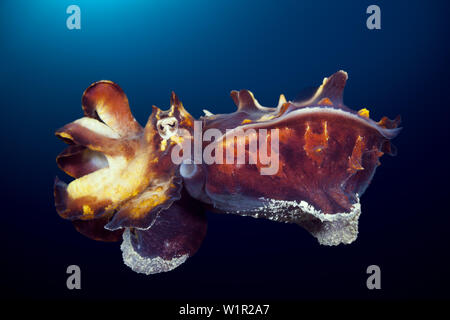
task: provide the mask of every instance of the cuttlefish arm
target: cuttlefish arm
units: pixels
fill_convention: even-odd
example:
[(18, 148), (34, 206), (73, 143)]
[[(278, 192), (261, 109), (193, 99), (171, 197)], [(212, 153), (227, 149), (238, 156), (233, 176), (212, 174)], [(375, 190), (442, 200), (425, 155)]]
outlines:
[[(68, 184), (56, 177), (54, 186), (55, 206), (60, 216), (73, 222), (74, 227), (82, 234), (95, 240), (108, 241), (117, 241), (124, 236), (124, 259), (129, 266), (144, 273), (167, 271), (174, 268), (197, 250), (207, 229), (203, 208), (193, 204), (182, 209), (178, 203), (181, 198), (182, 184), (178, 166), (171, 161), (171, 151), (173, 146), (182, 142), (183, 137), (178, 136), (178, 128), (190, 130), (194, 120), (186, 111), (176, 95), (172, 93), (170, 110), (164, 111), (154, 106), (145, 128), (141, 127), (131, 113), (126, 95), (118, 85), (109, 81), (100, 81), (91, 85), (83, 94), (82, 101), (84, 117), (66, 125), (56, 131), (55, 135), (69, 145), (57, 158), (57, 164), (62, 170), (75, 179)], [(183, 204), (194, 203), (193, 199), (186, 195)], [(186, 235), (182, 235), (182, 227), (188, 231)], [(195, 236), (190, 233), (190, 229), (194, 230)], [(132, 265), (139, 262), (140, 267)], [(147, 267), (142, 267), (145, 260)]]

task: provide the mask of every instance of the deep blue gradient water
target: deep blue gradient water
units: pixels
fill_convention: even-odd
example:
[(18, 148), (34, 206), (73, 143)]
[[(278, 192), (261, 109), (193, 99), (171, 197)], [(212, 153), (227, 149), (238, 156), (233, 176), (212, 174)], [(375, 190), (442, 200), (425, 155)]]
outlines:
[[(448, 180), (450, 102), (448, 1), (199, 1), (11, 1), (0, 1), (1, 179), (1, 220), (2, 238), (0, 282), (2, 297), (58, 298), (261, 299), (323, 299), (351, 298), (366, 299), (450, 298), (449, 230), (450, 220)], [(346, 246), (324, 247), (299, 226), (237, 216), (209, 214), (208, 234), (199, 252), (186, 263), (172, 272), (150, 276), (136, 274), (123, 264), (119, 244), (108, 244), (92, 241), (78, 234), (69, 223), (58, 216), (54, 210), (52, 188), (55, 175), (68, 179), (56, 166), (55, 158), (65, 145), (53, 136), (56, 129), (82, 116), (81, 95), (88, 84), (101, 79), (113, 80), (121, 86), (128, 96), (133, 114), (144, 125), (151, 111), (151, 104), (167, 109), (171, 90), (175, 90), (190, 113), (199, 118), (204, 107), (214, 113), (231, 112), (235, 108), (228, 94), (233, 89), (251, 89), (262, 105), (275, 106), (280, 93), (293, 100), (303, 89), (321, 84), (323, 78), (342, 68), (350, 74), (344, 98), (346, 105), (355, 109), (369, 108), (373, 119), (401, 114), (404, 129), (394, 142), (399, 151), (396, 157), (383, 156), (373, 182), (362, 198), (362, 212), (358, 241)], [(82, 271), (82, 291), (66, 290), (66, 266), (78, 264)], [(366, 289), (366, 267), (372, 264), (381, 266), (382, 290)], [(380, 5), (382, 30), (367, 30), (365, 9), (371, 4)], [(81, 7), (81, 30), (67, 30), (65, 9), (73, 3)]]

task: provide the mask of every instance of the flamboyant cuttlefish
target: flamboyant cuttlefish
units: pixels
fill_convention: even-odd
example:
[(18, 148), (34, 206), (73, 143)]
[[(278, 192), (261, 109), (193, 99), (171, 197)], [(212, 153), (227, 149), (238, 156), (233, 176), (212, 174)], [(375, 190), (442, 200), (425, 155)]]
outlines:
[(234, 113), (214, 115), (208, 111), (197, 121), (187, 112), (176, 95), (172, 93), (169, 110), (163, 111), (154, 106), (146, 125), (143, 129), (131, 114), (126, 96), (118, 85), (109, 81), (99, 81), (87, 88), (82, 97), (83, 117), (57, 130), (55, 135), (70, 145), (56, 158), (58, 166), (75, 179), (67, 185), (56, 177), (54, 188), (56, 210), (61, 217), (69, 219), (80, 233), (96, 240), (117, 241), (123, 238), (121, 247), (125, 264), (137, 272), (148, 274), (169, 271), (180, 265), (197, 251), (205, 235), (207, 225), (205, 209), (221, 213), (231, 213), (299, 224), (316, 237), (321, 244), (334, 245), (353, 242), (357, 238), (360, 210), (360, 198), (370, 182), (383, 153), (393, 154), (394, 150), (389, 141), (397, 135), (400, 118), (393, 120), (384, 117), (378, 122), (371, 120), (367, 108), (356, 112), (344, 106), (342, 96), (348, 73), (339, 71), (323, 81), (313, 96), (307, 101), (287, 101), (281, 94), (277, 108), (262, 107), (248, 90), (232, 91), (231, 96), (238, 109)]

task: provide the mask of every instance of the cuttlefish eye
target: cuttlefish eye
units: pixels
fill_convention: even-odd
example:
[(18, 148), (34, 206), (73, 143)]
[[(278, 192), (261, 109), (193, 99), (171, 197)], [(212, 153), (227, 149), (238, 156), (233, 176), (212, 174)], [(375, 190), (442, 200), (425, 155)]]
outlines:
[(168, 118), (161, 119), (157, 121), (157, 129), (160, 136), (164, 139), (168, 139), (177, 133), (178, 127), (178, 122), (176, 118), (174, 117), (166, 117)]

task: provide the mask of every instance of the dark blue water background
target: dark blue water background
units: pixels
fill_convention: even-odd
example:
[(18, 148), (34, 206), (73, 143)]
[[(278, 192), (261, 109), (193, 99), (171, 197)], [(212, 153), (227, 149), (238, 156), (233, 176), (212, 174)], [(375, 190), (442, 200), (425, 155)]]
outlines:
[[(450, 7), (446, 1), (72, 1), (0, 1), (1, 181), (1, 293), (6, 297), (66, 298), (75, 297), (89, 298), (260, 299), (352, 298), (372, 299), (449, 297), (449, 234), (450, 216), (448, 183), (449, 149), (449, 24), (447, 20)], [(96, 242), (83, 237), (55, 213), (52, 187), (55, 174), (67, 179), (56, 167), (55, 158), (65, 145), (53, 136), (55, 129), (82, 116), (81, 94), (88, 85), (100, 79), (114, 80), (126, 91), (135, 117), (144, 125), (153, 104), (167, 109), (171, 90), (175, 90), (188, 110), (197, 118), (204, 107), (215, 113), (227, 113), (235, 108), (229, 96), (230, 89), (251, 89), (262, 105), (274, 106), (282, 92), (291, 100), (303, 89), (321, 84), (322, 79), (340, 69), (349, 73), (344, 103), (355, 109), (367, 107), (374, 119), (402, 114), (404, 130), (394, 142), (399, 150), (398, 157), (383, 156), (373, 182), (362, 198), (363, 213), (360, 219), (360, 234), (356, 242), (348, 246), (324, 247), (299, 226), (237, 216), (209, 214), (209, 230), (203, 245), (197, 254), (173, 272), (151, 276), (138, 275), (123, 264), (119, 245)], [(380, 265), (382, 272), (382, 291), (369, 291), (366, 287), (366, 267), (372, 264)], [(66, 266), (78, 264), (82, 271), (82, 291), (66, 290)], [(371, 4), (379, 4), (382, 14), (382, 29), (373, 31), (366, 29), (366, 7)], [(81, 7), (82, 30), (66, 29), (66, 9), (72, 3)]]

